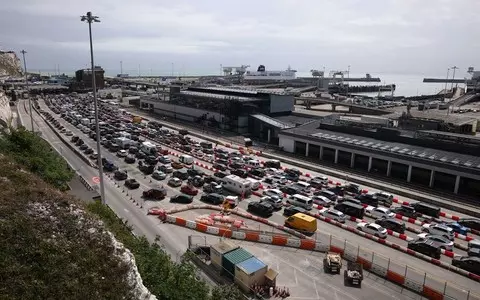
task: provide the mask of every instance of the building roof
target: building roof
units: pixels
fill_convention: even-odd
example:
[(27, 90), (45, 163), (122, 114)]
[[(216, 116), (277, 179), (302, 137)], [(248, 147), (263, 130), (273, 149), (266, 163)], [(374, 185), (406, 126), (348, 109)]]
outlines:
[[(443, 121), (447, 123), (453, 124), (458, 126), (476, 121), (476, 118), (472, 117), (450, 114), (447, 115), (447, 110), (441, 111), (436, 109), (432, 109), (421, 111), (413, 108), (410, 111), (411, 116), (414, 118), (428, 120)], [(402, 115), (404, 111), (396, 111), (389, 114), (381, 116), (386, 118), (395, 119), (399, 119)]]
[(193, 91), (185, 90), (187, 91), (182, 91), (179, 93), (183, 95), (192, 96), (206, 98), (212, 98), (222, 100), (230, 100), (246, 102), (260, 101), (264, 99), (262, 99), (251, 97), (238, 96), (232, 95), (218, 94), (205, 92)]
[(242, 262), (237, 264), (237, 267), (242, 270), (245, 274), (249, 275), (254, 273), (266, 267), (266, 264), (262, 262), (262, 261), (255, 257), (252, 257)]
[(277, 119), (261, 114), (253, 114), (250, 116), (261, 121), (272, 126), (277, 128), (284, 129), (295, 127), (295, 124), (293, 124), (281, 121)]
[(220, 254), (224, 254), (234, 250), (238, 248), (238, 246), (234, 244), (230, 243), (226, 241), (222, 241), (210, 247)]
[(253, 255), (249, 253), (249, 252), (242, 248), (238, 248), (238, 249), (231, 251), (227, 253), (223, 256), (225, 260), (227, 260), (233, 264), (234, 265), (235, 265), (248, 259), (252, 257)]
[(343, 144), (347, 146), (363, 148), (364, 151), (371, 152), (373, 151), (393, 155), (398, 155), (402, 157), (406, 160), (410, 160), (414, 158), (424, 160), (428, 163), (433, 161), (441, 164), (459, 167), (468, 168), (476, 171), (480, 171), (480, 157), (476, 156), (435, 149), (402, 143), (392, 142), (366, 137), (319, 129), (320, 122), (316, 121), (295, 128), (283, 130), (282, 133), (306, 137), (315, 140), (322, 140), (327, 142), (331, 142)]

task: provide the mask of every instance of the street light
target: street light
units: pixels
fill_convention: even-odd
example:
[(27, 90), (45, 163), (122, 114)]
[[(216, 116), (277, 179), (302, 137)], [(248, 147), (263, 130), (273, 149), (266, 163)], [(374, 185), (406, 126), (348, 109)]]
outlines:
[(447, 69), (447, 74), (445, 83), (444, 94), (444, 102), (446, 102), (447, 87), (449, 74), (450, 68)]
[(106, 205), (105, 193), (103, 172), (101, 152), (100, 141), (100, 135), (98, 115), (98, 107), (97, 98), (96, 83), (94, 62), (93, 51), (92, 35), (91, 24), (94, 22), (101, 22), (97, 16), (93, 16), (91, 12), (87, 12), (87, 14), (81, 17), (81, 22), (88, 22), (90, 46), (91, 66), (92, 82), (94, 101), (95, 122), (96, 130), (97, 151), (98, 157), (97, 155), (98, 163), (100, 184), (101, 202)]
[(31, 97), (29, 88), (27, 71), (25, 55), (27, 53), (25, 50), (21, 50), (21, 52), (23, 56), (24, 67), (25, 77), (25, 82), (28, 94), (29, 102), (29, 107), (31, 122), (31, 127), (33, 133), (34, 131), (34, 124), (32, 110)]
[(455, 76), (455, 70), (459, 68), (456, 66), (454, 66), (450, 68), (454, 69), (453, 70), (452, 82), (451, 86), (452, 92), (453, 94), (453, 87)]

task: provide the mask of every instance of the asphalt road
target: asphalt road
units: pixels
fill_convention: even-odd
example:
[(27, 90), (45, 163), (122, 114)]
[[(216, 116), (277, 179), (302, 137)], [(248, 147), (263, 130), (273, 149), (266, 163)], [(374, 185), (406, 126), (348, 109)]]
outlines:
[[(278, 279), (280, 284), (289, 287), (292, 294), (291, 299), (365, 299), (369, 298), (384, 299), (421, 299), (421, 297), (387, 282), (373, 274), (366, 274), (362, 289), (356, 289), (344, 288), (342, 276), (331, 276), (320, 271), (318, 254), (287, 248), (234, 241), (241, 244), (261, 259), (279, 263), (273, 268), (278, 268), (280, 275)], [(155, 206), (172, 207), (166, 200), (159, 203), (146, 202), (142, 210), (129, 200), (131, 196), (139, 200), (141, 189), (134, 191), (129, 191), (129, 196), (122, 192), (123, 188), (115, 187), (113, 180), (107, 179), (105, 184), (107, 203), (120, 217), (128, 221), (137, 235), (144, 235), (152, 242), (156, 236), (160, 236), (160, 242), (168, 253), (175, 259), (187, 249), (187, 239), (188, 235), (203, 236), (198, 233), (184, 228), (177, 227), (173, 225), (160, 223), (158, 219), (152, 216), (146, 216), (147, 207)], [(97, 170), (87, 166), (77, 155), (62, 143), (51, 129), (47, 126), (39, 115), (35, 114), (34, 118), (44, 137), (48, 141), (60, 152), (81, 175), (88, 179), (97, 176)], [(142, 183), (142, 189), (151, 186), (150, 179), (143, 176), (133, 170), (128, 173)], [(216, 237), (205, 235), (206, 243), (213, 243), (219, 240)], [(28, 116), (26, 112), (20, 109), (20, 118), (25, 121)], [(167, 188), (169, 195), (180, 192), (177, 189)], [(276, 215), (272, 219), (278, 222), (283, 222), (283, 217)], [(118, 160), (115, 156), (103, 150), (107, 157)], [(83, 139), (93, 146), (92, 140), (86, 137)], [(346, 231), (337, 231), (340, 235), (345, 235)], [(299, 259), (309, 263), (298, 264)], [(359, 236), (354, 235), (352, 238), (359, 240)], [(71, 130), (77, 132), (76, 128)]]
[[(337, 242), (339, 246), (343, 246), (345, 238), (350, 245), (356, 246), (358, 245), (369, 250), (361, 251), (361, 255), (370, 260), (372, 256), (371, 251), (375, 251), (375, 256), (374, 261), (379, 265), (385, 267), (390, 264), (392, 268), (402, 274), (405, 270), (400, 266), (409, 265), (408, 276), (419, 282), (423, 282), (424, 273), (432, 274), (432, 286), (441, 289), (444, 285), (443, 281), (446, 280), (457, 285), (467, 290), (477, 291), (479, 288), (477, 283), (465, 277), (449, 271), (422, 260), (393, 249), (360, 236), (330, 224), (319, 221), (317, 239), (328, 244), (331, 235), (339, 239), (332, 238)], [(128, 175), (136, 178), (142, 185), (141, 190), (151, 187), (150, 177), (142, 175), (136, 167), (136, 164), (126, 164), (114, 154), (106, 150), (101, 153), (108, 159), (115, 160), (120, 168), (128, 170)], [(91, 139), (87, 137), (76, 128), (61, 118), (57, 118), (67, 129), (72, 131), (76, 135), (82, 136), (84, 140), (91, 148), (95, 149), (95, 142)], [(285, 218), (281, 215), (281, 212), (278, 212), (268, 219), (280, 224), (283, 224)], [(400, 245), (406, 246), (406, 242), (390, 235), (387, 239)], [(166, 186), (169, 195), (173, 195), (179, 193), (179, 188), (171, 188)], [(249, 201), (257, 199), (252, 197), (248, 200), (240, 203), (240, 207), (245, 209)], [(134, 191), (129, 193), (139, 200), (141, 191)], [(442, 256), (442, 261), (449, 262), (450, 258)], [(171, 205), (162, 202), (163, 207), (171, 207)], [(147, 202), (146, 207), (157, 205)], [(195, 199), (195, 203), (200, 203), (198, 195)], [(170, 149), (172, 152), (179, 153), (177, 150)], [(356, 225), (353, 221), (349, 225)], [(397, 270), (393, 265), (398, 265)], [(43, 109), (49, 109), (44, 105)], [(406, 232), (411, 236), (414, 234)], [(388, 261), (391, 259), (394, 263)]]

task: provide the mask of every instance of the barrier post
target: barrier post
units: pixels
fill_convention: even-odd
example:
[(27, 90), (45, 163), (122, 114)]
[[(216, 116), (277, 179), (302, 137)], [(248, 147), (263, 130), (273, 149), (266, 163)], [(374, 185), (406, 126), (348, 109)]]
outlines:
[(387, 267), (387, 272), (389, 269), (390, 263), (390, 259), (389, 257)]
[(448, 281), (445, 281), (444, 290), (443, 294), (445, 295), (446, 294), (447, 282)]
[(371, 262), (373, 266), (374, 258), (374, 253), (372, 250), (372, 257)]
[(330, 233), (330, 239), (329, 244), (330, 242), (330, 248), (332, 244), (332, 236)]
[(343, 250), (344, 254), (346, 250), (347, 241), (345, 238), (344, 245), (344, 250), (343, 248), (344, 252)]
[(357, 258), (358, 260), (360, 250), (360, 246), (358, 246), (357, 251)]
[(470, 289), (467, 294), (467, 300), (469, 300), (470, 293)]
[[(408, 265), (406, 265), (405, 268), (405, 272), (404, 277), (406, 278), (407, 277)], [(425, 275), (426, 277), (426, 272)]]
[(424, 276), (423, 286), (426, 284), (426, 280), (427, 274), (426, 272)]

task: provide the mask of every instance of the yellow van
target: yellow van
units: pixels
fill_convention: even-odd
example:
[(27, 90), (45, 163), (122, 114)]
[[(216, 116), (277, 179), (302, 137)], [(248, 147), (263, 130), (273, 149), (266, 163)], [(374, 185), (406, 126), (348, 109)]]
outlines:
[(304, 233), (309, 234), (314, 234), (317, 229), (317, 222), (316, 218), (310, 216), (302, 213), (297, 213), (285, 219), (285, 226), (288, 227), (292, 228)]

